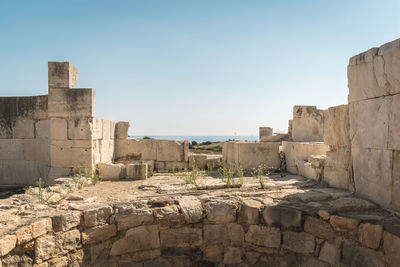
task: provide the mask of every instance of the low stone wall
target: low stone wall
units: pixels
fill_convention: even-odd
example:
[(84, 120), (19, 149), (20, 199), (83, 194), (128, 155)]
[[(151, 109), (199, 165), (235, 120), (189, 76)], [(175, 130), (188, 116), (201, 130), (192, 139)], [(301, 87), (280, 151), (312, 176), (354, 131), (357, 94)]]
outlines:
[[(269, 205), (262, 201), (250, 200), (238, 201), (188, 196), (182, 196), (174, 198), (164, 197), (134, 202), (124, 202), (112, 204), (105, 203), (70, 205), (70, 210), (25, 222), (24, 226), (7, 231), (3, 229), (0, 237), (0, 266), (166, 266), (211, 266), (216, 263), (232, 266), (398, 266), (400, 243), (400, 238), (380, 224), (370, 223), (374, 216), (358, 217), (335, 215), (323, 210), (319, 211), (319, 215), (305, 207), (303, 209), (280, 205)], [(359, 207), (358, 212), (376, 207), (372, 203), (354, 198), (345, 198), (332, 201), (336, 207), (349, 208)]]
[(222, 155), (223, 153), (223, 160), (225, 164), (231, 167), (236, 168), (240, 166), (247, 171), (262, 165), (275, 169), (280, 168), (281, 160), (280, 162), (279, 151), (280, 142), (225, 142), (224, 145)]
[(155, 169), (160, 171), (165, 170), (171, 170), (174, 168), (188, 168), (188, 164), (189, 150), (188, 141), (172, 141), (166, 140), (144, 139), (133, 140), (131, 139), (117, 139), (115, 146), (115, 161), (121, 161), (150, 160), (155, 161), (154, 165)]

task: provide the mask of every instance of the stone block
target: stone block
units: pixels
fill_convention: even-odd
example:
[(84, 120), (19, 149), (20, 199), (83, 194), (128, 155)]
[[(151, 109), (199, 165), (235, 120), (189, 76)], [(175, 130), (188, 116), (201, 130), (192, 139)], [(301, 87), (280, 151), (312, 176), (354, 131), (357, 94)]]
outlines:
[(34, 121), (29, 119), (17, 119), (13, 128), (13, 138), (16, 139), (31, 139), (35, 138), (34, 131), (35, 133), (34, 126)]
[(392, 169), (393, 177), (392, 197), (392, 199), (391, 204), (392, 208), (398, 211), (400, 211), (400, 194), (397, 193), (400, 192), (400, 150), (396, 150), (398, 151), (393, 151), (393, 171)]
[(287, 232), (283, 232), (283, 243), (282, 247), (296, 253), (305, 254), (312, 254), (314, 253), (315, 245), (315, 237), (310, 234), (303, 232), (297, 232), (285, 231)]
[(376, 98), (358, 102), (350, 103), (349, 111), (350, 121), (350, 132), (352, 148), (365, 148), (388, 149), (388, 136), (389, 116), (391, 108), (392, 98), (390, 97), (385, 97), (383, 98)]
[(349, 109), (349, 105), (345, 104), (347, 105), (342, 105), (329, 108), (325, 114), (324, 121), (324, 143), (329, 145), (340, 146), (344, 146), (351, 147), (350, 138), (350, 128)]
[(388, 95), (396, 94), (400, 93), (400, 77), (398, 73), (398, 69), (400, 65), (400, 56), (399, 39), (398, 39), (383, 45), (378, 48), (373, 48), (367, 51), (357, 55), (351, 58), (348, 67), (348, 85), (350, 93), (349, 96), (349, 102), (351, 102)]
[(249, 170), (257, 167), (261, 165), (264, 165), (270, 168), (276, 169), (280, 167), (279, 149), (280, 143), (278, 142), (268, 142), (258, 143), (244, 142), (240, 142), (239, 145), (239, 157), (238, 155), (239, 161), (236, 166), (242, 166), (244, 170)]
[(78, 211), (73, 211), (75, 212), (69, 212), (64, 214), (58, 215), (52, 217), (52, 226), (54, 231), (57, 232), (63, 231), (67, 231), (71, 229), (80, 225), (82, 212)]
[(400, 238), (397, 236), (393, 234), (386, 231), (385, 231), (383, 235), (383, 248), (385, 255), (386, 260), (388, 264), (388, 266), (396, 266), (399, 264), (400, 260), (400, 253), (399, 255), (400, 247)]
[(211, 201), (207, 203), (206, 203), (205, 207), (208, 212), (207, 219), (209, 221), (215, 223), (225, 223), (234, 222), (236, 219), (236, 215), (237, 205), (234, 203), (230, 201), (224, 201), (220, 200), (218, 201)]
[(93, 154), (94, 141), (88, 140), (75, 140), (57, 141), (51, 140), (50, 151), (51, 165), (57, 167), (92, 167), (93, 163), (93, 159), (94, 153)]
[(300, 142), (308, 141), (311, 142), (319, 142), (323, 141), (324, 114), (324, 110), (319, 110), (314, 106), (294, 106), (293, 111), (292, 136), (293, 141)]
[(65, 253), (78, 249), (81, 245), (81, 235), (79, 230), (76, 229), (65, 232), (62, 232), (57, 234), (55, 238), (56, 246), (58, 252)]
[(107, 140), (100, 140), (98, 141), (99, 143), (100, 162), (105, 163), (110, 163), (113, 161), (114, 155), (114, 140), (109, 139)]
[(249, 199), (251, 200), (244, 200), (242, 204), (239, 212), (238, 223), (246, 224), (250, 225), (253, 224), (257, 224), (259, 223), (260, 211), (262, 204), (261, 202), (253, 200)]
[(229, 240), (231, 245), (237, 246), (241, 246), (243, 244), (244, 240), (244, 236), (245, 234), (243, 228), (240, 224), (234, 223), (229, 223), (228, 225), (227, 223), (228, 234)]
[(144, 250), (148, 250), (160, 248), (160, 243), (158, 226), (154, 225), (147, 225), (143, 226), (139, 226), (128, 230), (123, 238), (120, 239), (115, 242), (114, 243), (111, 249), (110, 255), (114, 256), (117, 255), (121, 255), (134, 252), (138, 252)]
[(0, 139), (0, 160), (20, 160), (24, 159), (24, 144), (23, 139)]
[(109, 239), (117, 234), (116, 226), (114, 224), (112, 225), (104, 225), (93, 228), (89, 228), (83, 231), (82, 234), (82, 241), (83, 245), (94, 244), (99, 242), (104, 241)]
[(359, 242), (367, 247), (374, 249), (375, 249), (379, 248), (382, 237), (383, 231), (383, 227), (380, 225), (376, 225), (369, 223), (361, 223), (358, 229), (358, 238)]
[(108, 140), (111, 139), (111, 122), (110, 120), (102, 119), (102, 127), (103, 125), (102, 129), (103, 133), (102, 135), (104, 140)]
[(272, 227), (266, 226), (254, 225), (250, 225), (248, 231), (245, 236), (245, 240), (246, 242), (254, 245), (272, 248), (276, 248), (280, 247), (281, 241), (281, 232), (279, 228)]
[(139, 180), (147, 179), (148, 177), (148, 165), (144, 163), (138, 163), (136, 164), (127, 164), (126, 167), (126, 178), (131, 179), (141, 179)]
[(193, 196), (183, 196), (178, 199), (179, 203), (180, 209), (185, 218), (186, 223), (196, 223), (200, 221), (201, 220), (201, 216), (203, 209), (201, 202), (199, 199)]
[[(343, 241), (342, 256), (342, 262), (344, 266), (352, 266), (381, 267), (386, 266), (385, 264), (384, 257), (382, 253), (371, 249), (360, 247), (355, 243), (348, 240)], [(392, 265), (395, 266), (397, 265)]]
[(50, 159), (49, 154), (50, 154), (49, 147), (49, 140), (47, 139), (23, 139), (24, 155), (24, 159), (28, 161), (38, 161), (50, 163)]
[(129, 211), (130, 212), (125, 212), (121, 214), (117, 214), (115, 217), (117, 224), (118, 231), (123, 231), (128, 229), (134, 227), (146, 224), (150, 224), (154, 222), (154, 218), (152, 210), (148, 209), (138, 209), (134, 208)]
[(35, 253), (35, 258), (36, 262), (41, 261), (48, 260), (46, 259), (52, 258), (55, 253), (56, 247), (55, 241), (55, 237), (51, 235), (47, 235), (45, 236), (40, 237), (35, 241), (35, 245), (34, 249)]
[(339, 188), (348, 189), (351, 183), (352, 169), (351, 152), (350, 148), (346, 147), (338, 147), (334, 150), (326, 152), (326, 157), (324, 167), (323, 176), (322, 180), (331, 186)]
[(68, 118), (73, 117), (95, 117), (95, 91), (92, 89), (79, 88), (81, 89), (65, 89), (49, 90), (48, 116), (51, 118), (58, 117)]
[(156, 158), (157, 161), (170, 162), (179, 162), (184, 160), (184, 150), (183, 148), (184, 142), (179, 141), (159, 140), (155, 140), (156, 144), (156, 149), (157, 153)]
[(46, 119), (47, 120), (40, 120), (36, 122), (35, 123), (35, 138), (44, 138), (49, 139), (50, 137), (50, 120)]
[(304, 162), (307, 162), (310, 156), (324, 156), (329, 149), (329, 146), (322, 143), (316, 142), (294, 142), (282, 141), (282, 149), (285, 154), (287, 171), (291, 173), (296, 174), (300, 173), (300, 165), (304, 165)]
[(130, 126), (130, 123), (128, 122), (124, 122), (120, 121), (116, 123), (115, 128), (115, 138), (118, 139), (124, 140), (128, 139), (128, 130)]
[(264, 137), (268, 137), (273, 135), (273, 128), (269, 127), (259, 127), (259, 140), (260, 140)]
[(130, 140), (132, 139), (125, 140), (117, 139), (115, 145), (115, 157), (118, 159), (141, 160), (157, 160), (157, 145), (155, 141), (146, 139), (138, 140)]
[(357, 229), (358, 224), (359, 226), (360, 221), (355, 219), (344, 217), (334, 215), (336, 216), (330, 216), (330, 222), (332, 226), (335, 231), (344, 232), (355, 232)]
[(73, 140), (91, 140), (93, 136), (94, 132), (94, 125), (93, 120), (92, 118), (76, 117), (77, 118), (72, 118), (68, 119), (68, 139)]
[(5, 256), (15, 248), (17, 239), (16, 235), (5, 235), (1, 237), (0, 238), (0, 256)]
[(78, 69), (70, 63), (68, 62), (48, 62), (48, 82), (49, 88), (56, 87), (74, 88), (76, 84), (78, 77)]
[(116, 122), (114, 121), (110, 121), (110, 139), (113, 140), (115, 139), (116, 133)]
[(124, 173), (123, 172), (124, 166), (123, 164), (103, 163), (98, 163), (97, 165), (99, 170), (99, 174), (102, 180), (118, 180), (121, 178), (125, 178), (123, 177), (122, 177)]
[(206, 224), (203, 229), (204, 233), (204, 242), (208, 243), (209, 244), (218, 244), (229, 243), (228, 229), (227, 229), (226, 225), (217, 224), (219, 225)]
[(223, 161), (229, 166), (237, 166), (239, 162), (239, 143), (237, 142), (225, 142), (223, 146), (223, 152), (222, 150), (223, 157)]
[(39, 178), (44, 179), (47, 185), (47, 179), (50, 167), (48, 163), (44, 162), (35, 161), (17, 160), (0, 160), (0, 184), (7, 185), (35, 185)]
[(297, 227), (301, 226), (302, 214), (302, 212), (298, 210), (292, 208), (279, 206), (266, 206), (262, 213), (264, 220), (267, 224), (272, 225), (279, 224), (285, 227)]
[(399, 150), (400, 150), (400, 137), (398, 133), (400, 132), (400, 94), (395, 95), (390, 97), (391, 100), (391, 107), (389, 116), (388, 131), (388, 149)]
[(203, 250), (203, 259), (210, 262), (222, 262), (224, 258), (224, 249), (222, 246), (218, 246), (217, 245), (213, 246), (206, 246)]
[(332, 240), (334, 236), (334, 232), (330, 224), (329, 223), (319, 219), (309, 216), (307, 216), (305, 222), (304, 227), (304, 231), (313, 235), (316, 237), (327, 240)]
[(364, 196), (384, 206), (389, 207), (392, 199), (392, 172), (388, 171), (392, 169), (393, 163), (393, 153), (391, 150), (371, 149), (356, 148), (352, 147), (352, 152), (355, 188), (357, 194)]
[(277, 133), (277, 134), (270, 136), (265, 136), (260, 139), (259, 142), (279, 142), (286, 141), (290, 139), (290, 135), (288, 134), (281, 133)]
[(92, 227), (97, 225), (104, 224), (108, 221), (109, 217), (113, 214), (113, 210), (111, 206), (106, 205), (104, 206), (97, 206), (87, 209), (86, 208), (83, 212), (83, 225), (86, 227)]
[(160, 237), (161, 247), (166, 248), (170, 247), (174, 248), (185, 247), (196, 247), (201, 246), (203, 242), (202, 235), (202, 230), (198, 228), (193, 228), (185, 226), (185, 227), (160, 230)]
[(242, 248), (236, 247), (229, 247), (225, 249), (224, 256), (224, 261), (223, 259), (224, 264), (238, 264), (242, 262), (243, 252)]
[(340, 250), (340, 246), (336, 244), (332, 244), (327, 242), (324, 242), (322, 245), (319, 255), (319, 260), (326, 262), (332, 265), (333, 266), (337, 266), (339, 263), (340, 259), (340, 255), (341, 251)]
[(51, 119), (50, 120), (50, 138), (53, 140), (67, 140), (68, 138), (68, 123), (67, 119), (59, 118), (53, 118)]

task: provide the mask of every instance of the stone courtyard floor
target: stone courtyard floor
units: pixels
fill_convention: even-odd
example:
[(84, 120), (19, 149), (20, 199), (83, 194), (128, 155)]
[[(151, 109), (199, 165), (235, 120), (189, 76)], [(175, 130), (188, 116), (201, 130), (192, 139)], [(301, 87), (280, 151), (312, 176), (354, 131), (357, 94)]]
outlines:
[[(129, 181), (102, 181), (95, 185), (88, 185), (69, 193), (65, 199), (56, 199), (60, 196), (51, 196), (60, 202), (54, 205), (38, 203), (37, 196), (30, 194), (16, 194), (4, 199), (0, 199), (0, 236), (9, 233), (20, 225), (24, 225), (39, 217), (46, 217), (72, 210), (81, 205), (92, 203), (103, 203), (112, 204), (129, 201), (145, 203), (154, 198), (177, 198), (181, 196), (194, 196), (203, 201), (209, 201), (213, 199), (230, 200), (241, 202), (250, 200), (262, 206), (271, 206), (280, 205), (297, 209), (308, 215), (327, 218), (331, 215), (340, 215), (356, 219), (365, 222), (370, 222), (382, 225), (393, 233), (400, 235), (400, 222), (399, 215), (394, 212), (381, 208), (370, 201), (354, 196), (351, 192), (334, 188), (330, 188), (323, 184), (313, 180), (309, 180), (301, 176), (288, 174), (282, 177), (279, 173), (264, 177), (265, 189), (261, 189), (258, 179), (251, 177), (244, 177), (244, 185), (240, 188), (226, 188), (226, 183), (220, 178), (208, 176), (198, 179), (198, 184), (204, 189), (196, 190), (192, 184), (186, 184), (182, 174), (157, 173), (147, 180)], [(61, 184), (46, 189), (61, 193), (65, 187)], [(62, 182), (71, 178), (61, 178)], [(234, 179), (238, 182), (238, 178)]]

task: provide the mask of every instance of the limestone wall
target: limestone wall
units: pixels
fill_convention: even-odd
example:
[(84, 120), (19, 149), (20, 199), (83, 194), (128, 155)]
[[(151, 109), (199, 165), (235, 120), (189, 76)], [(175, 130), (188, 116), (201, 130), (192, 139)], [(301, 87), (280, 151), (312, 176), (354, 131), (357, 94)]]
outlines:
[(174, 168), (188, 168), (189, 152), (188, 141), (172, 141), (166, 140), (144, 139), (139, 139), (135, 140), (131, 139), (118, 139), (117, 137), (115, 145), (115, 160), (118, 161), (146, 161), (150, 160), (155, 162), (154, 165), (155, 169), (160, 171), (167, 170), (171, 170)]
[(49, 94), (44, 96), (24, 97), (10, 97), (0, 98), (0, 185), (34, 184), (40, 177), (49, 185), (55, 178), (65, 175), (69, 175), (74, 168), (88, 168), (93, 169), (97, 162), (111, 162), (114, 155), (115, 122), (107, 120), (95, 118), (95, 93), (93, 89), (74, 89), (78, 76), (77, 69), (68, 62), (48, 62), (48, 75)]
[(330, 151), (327, 152), (324, 167), (323, 180), (329, 184), (330, 186), (354, 190), (354, 186), (352, 170), (351, 150), (350, 133), (349, 105), (340, 105), (342, 106), (330, 107), (325, 114), (324, 123), (324, 143), (330, 146)]
[(319, 110), (314, 106), (294, 106), (293, 111), (293, 120), (291, 124), (291, 130), (292, 140), (298, 142), (323, 142), (324, 120), (324, 110)]
[(287, 171), (294, 174), (298, 174), (311, 179), (321, 180), (323, 173), (323, 169), (326, 152), (329, 151), (329, 146), (323, 143), (319, 142), (296, 142), (282, 141), (282, 151), (284, 152), (286, 163), (286, 167)]
[[(165, 197), (153, 198), (147, 201), (125, 202), (116, 203), (72, 204), (73, 210), (57, 212), (44, 217), (26, 220), (16, 229), (3, 230), (0, 235), (0, 266), (168, 266), (213, 266), (217, 264), (234, 266), (397, 266), (399, 258), (400, 238), (385, 226), (368, 222), (368, 218), (362, 220), (357, 217), (334, 215), (324, 213), (307, 215), (307, 211), (282, 205), (264, 205), (261, 201), (251, 200), (237, 201), (222, 199), (202, 199), (191, 196), (178, 196), (174, 198)], [(333, 202), (340, 204), (340, 199)]]
[(262, 165), (276, 169), (280, 167), (279, 149), (280, 143), (278, 142), (234, 142), (230, 141), (224, 143), (223, 152), (223, 161), (229, 166), (235, 168), (241, 166), (245, 170), (250, 170), (257, 167)]
[(34, 96), (30, 97), (4, 97), (0, 98), (0, 184), (5, 185), (30, 184), (32, 178), (36, 180), (42, 177), (47, 177), (49, 170), (49, 127), (50, 123), (47, 115), (48, 105), (48, 96)]
[(356, 193), (367, 197), (384, 206), (400, 210), (400, 116), (400, 38), (377, 48), (373, 48), (351, 58), (348, 67), (349, 106), (351, 148), (352, 161), (354, 173), (354, 180)]

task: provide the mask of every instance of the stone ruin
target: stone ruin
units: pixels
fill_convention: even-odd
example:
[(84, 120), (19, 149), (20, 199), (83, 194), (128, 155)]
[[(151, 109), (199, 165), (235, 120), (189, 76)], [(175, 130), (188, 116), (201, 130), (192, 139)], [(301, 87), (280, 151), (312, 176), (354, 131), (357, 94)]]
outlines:
[[(22, 203), (20, 198), (12, 198), (0, 203), (0, 266), (266, 266), (398, 266), (400, 257), (400, 39), (351, 57), (348, 68), (349, 103), (319, 111), (316, 106), (294, 106), (287, 134), (274, 134), (272, 128), (261, 126), (259, 142), (225, 142), (221, 156), (190, 154), (187, 142), (159, 140), (132, 140), (128, 138), (129, 123), (96, 118), (94, 89), (74, 89), (78, 75), (77, 69), (68, 62), (49, 62), (49, 94), (44, 96), (0, 98), (0, 185), (33, 185), (40, 176), (47, 183), (62, 187), (58, 178), (72, 174), (75, 168), (97, 168), (104, 180), (147, 179), (152, 173), (188, 168), (194, 164), (203, 169), (220, 161), (234, 169), (241, 167), (247, 171), (262, 165), (291, 174), (287, 178), (275, 176), (267, 180), (267, 190), (257, 190), (250, 184), (242, 190), (209, 185), (204, 193), (190, 192), (168, 188), (169, 178), (163, 176), (157, 190), (158, 195), (138, 197), (134, 200), (69, 203), (63, 209), (57, 206), (45, 207)], [(151, 186), (142, 182), (141, 187)]]

